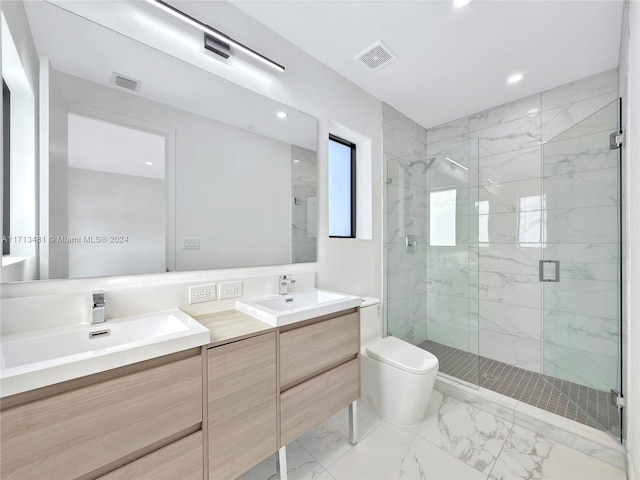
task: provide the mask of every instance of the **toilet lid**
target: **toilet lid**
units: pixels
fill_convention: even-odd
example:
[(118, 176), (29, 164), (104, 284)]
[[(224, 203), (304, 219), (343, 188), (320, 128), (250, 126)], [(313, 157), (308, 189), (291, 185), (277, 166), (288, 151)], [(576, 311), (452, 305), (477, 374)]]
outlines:
[(425, 374), (438, 369), (438, 360), (436, 356), (425, 350), (395, 337), (391, 336), (377, 340), (366, 346), (366, 352), (368, 356), (382, 362), (409, 372), (420, 374)]

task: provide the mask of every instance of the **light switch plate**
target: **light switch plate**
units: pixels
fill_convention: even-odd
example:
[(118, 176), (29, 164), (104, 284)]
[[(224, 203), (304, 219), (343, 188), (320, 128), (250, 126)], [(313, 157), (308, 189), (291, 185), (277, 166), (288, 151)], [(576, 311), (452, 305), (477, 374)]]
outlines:
[(195, 237), (191, 238), (184, 238), (183, 241), (183, 250), (199, 250), (200, 248), (200, 238), (196, 238)]

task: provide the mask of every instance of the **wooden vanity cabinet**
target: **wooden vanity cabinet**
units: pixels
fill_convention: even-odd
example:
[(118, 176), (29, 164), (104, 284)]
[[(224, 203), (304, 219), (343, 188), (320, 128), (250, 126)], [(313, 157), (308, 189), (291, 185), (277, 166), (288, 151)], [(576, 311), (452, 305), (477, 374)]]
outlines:
[(353, 402), (360, 397), (360, 370), (359, 366), (360, 332), (359, 309), (353, 309), (281, 328), (279, 332), (280, 356), (280, 447), (285, 446), (307, 431), (313, 428)]
[[(202, 359), (199, 348), (135, 364), (4, 398), (0, 404), (0, 428), (1, 458), (0, 477), (4, 480), (44, 480), (92, 479), (113, 471), (200, 430), (202, 425)], [(190, 460), (175, 468), (189, 474), (173, 476), (173, 478), (203, 478), (190, 473), (194, 465), (202, 466), (201, 448), (190, 453)], [(129, 477), (107, 476), (106, 478), (133, 478)], [(143, 471), (132, 467), (137, 472)]]
[(223, 480), (236, 478), (277, 451), (277, 388), (276, 331), (271, 332), (208, 349), (208, 470), (210, 479)]
[(168, 445), (99, 478), (99, 480), (203, 480), (203, 434), (201, 430)]

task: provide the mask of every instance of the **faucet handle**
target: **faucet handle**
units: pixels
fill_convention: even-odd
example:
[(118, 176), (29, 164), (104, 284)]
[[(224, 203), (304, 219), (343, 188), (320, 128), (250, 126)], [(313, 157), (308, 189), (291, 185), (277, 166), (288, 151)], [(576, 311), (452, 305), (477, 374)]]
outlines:
[(282, 281), (286, 281), (292, 284), (296, 283), (296, 281), (297, 280), (289, 278), (293, 276), (292, 274), (284, 274), (280, 276), (280, 280)]
[(94, 291), (92, 294), (93, 306), (94, 308), (99, 307), (103, 307), (106, 305), (105, 298), (105, 292), (103, 291)]

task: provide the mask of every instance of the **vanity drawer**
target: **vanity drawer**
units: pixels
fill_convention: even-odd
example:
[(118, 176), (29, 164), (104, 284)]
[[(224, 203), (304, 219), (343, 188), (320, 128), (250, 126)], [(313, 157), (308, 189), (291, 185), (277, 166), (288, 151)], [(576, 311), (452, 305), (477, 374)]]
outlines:
[(281, 447), (288, 444), (310, 429), (315, 427), (355, 400), (359, 398), (359, 359), (354, 359), (307, 381), (293, 387), (281, 394)]
[(203, 480), (203, 433), (199, 431), (145, 456), (106, 475), (99, 477), (100, 480)]
[(280, 334), (280, 386), (285, 388), (315, 373), (344, 361), (358, 353), (360, 348), (359, 311), (286, 331)]
[[(44, 479), (51, 480), (75, 478), (97, 471), (103, 467), (188, 429), (197, 427), (202, 421), (202, 357), (198, 355), (103, 381), (4, 410), (1, 414), (1, 478), (5, 480), (14, 479)], [(109, 374), (105, 372), (95, 377)]]

